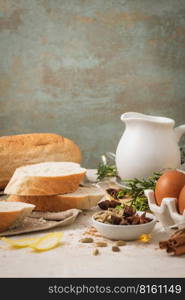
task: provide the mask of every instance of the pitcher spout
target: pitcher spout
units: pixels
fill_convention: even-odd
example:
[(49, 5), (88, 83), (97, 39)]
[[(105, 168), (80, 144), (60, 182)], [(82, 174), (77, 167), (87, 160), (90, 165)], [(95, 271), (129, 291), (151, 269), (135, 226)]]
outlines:
[(127, 112), (121, 115), (121, 121), (125, 122), (136, 121), (141, 121), (151, 123), (156, 123), (166, 125), (172, 127), (174, 126), (174, 120), (169, 118), (157, 116), (153, 116), (140, 113), (134, 112)]
[(134, 112), (127, 112), (121, 115), (121, 121), (126, 122), (124, 121), (129, 120), (137, 118), (138, 120), (139, 116), (141, 118), (144, 118), (142, 117), (146, 115)]

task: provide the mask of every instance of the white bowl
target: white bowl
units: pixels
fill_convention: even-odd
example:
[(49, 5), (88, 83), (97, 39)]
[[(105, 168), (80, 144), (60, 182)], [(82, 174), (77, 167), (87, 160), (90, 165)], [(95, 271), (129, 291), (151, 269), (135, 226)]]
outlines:
[[(139, 238), (142, 234), (149, 234), (153, 229), (156, 223), (156, 219), (155, 216), (149, 213), (146, 213), (146, 217), (148, 217), (152, 219), (153, 220), (149, 222), (144, 224), (132, 225), (115, 225), (103, 223), (95, 220), (94, 218), (97, 214), (101, 213), (99, 212), (95, 214), (94, 214), (92, 218), (92, 221), (94, 226), (101, 235), (109, 239), (114, 240), (135, 240)], [(137, 212), (140, 216), (143, 212), (137, 211)]]

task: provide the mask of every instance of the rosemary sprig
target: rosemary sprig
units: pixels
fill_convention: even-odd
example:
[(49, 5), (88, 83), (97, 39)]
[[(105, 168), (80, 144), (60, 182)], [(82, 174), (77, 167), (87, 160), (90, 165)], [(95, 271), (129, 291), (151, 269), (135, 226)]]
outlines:
[(142, 197), (143, 195), (143, 191), (146, 189), (155, 189), (155, 185), (157, 180), (158, 180), (161, 175), (161, 173), (155, 172), (153, 175), (148, 177), (149, 178), (143, 179), (139, 179), (135, 178), (133, 179), (123, 180), (123, 183), (127, 186), (128, 190), (129, 191), (127, 191), (129, 195), (135, 198), (138, 197)]
[[(132, 200), (130, 201), (130, 205), (136, 208), (136, 210), (144, 211), (149, 210), (148, 201), (145, 195), (144, 194), (144, 190), (147, 189), (155, 189), (156, 180), (157, 181), (161, 174), (159, 173), (155, 173), (152, 175), (145, 179), (138, 179), (136, 178), (122, 181), (125, 186), (124, 188), (120, 189), (119, 190), (116, 196), (118, 200), (119, 199), (123, 198), (126, 196), (130, 197)], [(117, 170), (115, 165), (112, 165), (104, 164), (103, 163), (99, 165), (97, 173), (98, 175), (98, 180), (102, 180), (106, 177), (112, 177), (117, 176)]]
[(124, 192), (125, 190), (127, 194), (132, 199), (130, 204), (138, 210), (143, 211), (149, 210), (148, 201), (144, 193), (145, 188), (146, 189), (150, 189), (154, 190), (155, 188), (156, 182), (159, 178), (161, 175), (161, 173), (156, 172), (152, 175), (145, 179), (141, 179), (133, 178), (135, 179), (124, 180), (123, 182), (126, 186), (126, 188), (124, 188)]
[(144, 196), (142, 197), (136, 197), (135, 199), (131, 200), (130, 205), (136, 209), (138, 211), (148, 211), (150, 210), (149, 207), (147, 198)]
[(117, 170), (115, 165), (107, 165), (106, 163), (106, 165), (102, 163), (100, 163), (97, 170), (97, 175), (98, 175), (97, 179), (100, 180), (104, 179), (106, 177), (112, 177), (117, 176)]
[[(116, 166), (113, 164), (104, 163), (100, 163), (97, 169), (97, 175), (98, 175), (97, 179), (100, 180), (104, 179), (106, 177), (113, 177), (118, 176)], [(180, 147), (181, 157), (181, 162), (182, 164), (185, 163), (185, 145), (184, 145)], [(149, 179), (149, 187), (152, 182), (153, 179), (155, 182), (155, 176), (150, 178)]]

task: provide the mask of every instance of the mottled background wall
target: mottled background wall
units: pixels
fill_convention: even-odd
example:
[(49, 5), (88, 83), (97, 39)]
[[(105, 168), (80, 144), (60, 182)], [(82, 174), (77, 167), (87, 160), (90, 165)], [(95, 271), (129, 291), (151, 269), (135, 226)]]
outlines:
[(0, 0), (0, 134), (3, 135), (32, 132), (54, 132), (62, 134), (75, 140), (84, 152), (84, 162), (86, 166), (92, 167), (97, 165), (100, 155), (106, 151), (114, 151), (124, 128), (120, 120), (120, 114), (126, 111), (135, 111), (172, 117), (179, 124), (185, 122), (185, 0), (52, 0)]

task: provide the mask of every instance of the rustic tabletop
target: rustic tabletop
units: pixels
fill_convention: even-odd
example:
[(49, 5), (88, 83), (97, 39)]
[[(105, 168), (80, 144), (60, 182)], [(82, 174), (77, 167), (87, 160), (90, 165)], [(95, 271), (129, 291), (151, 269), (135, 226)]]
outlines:
[[(78, 218), (75, 223), (69, 226), (61, 228), (64, 233), (63, 244), (57, 248), (46, 252), (36, 253), (28, 248), (13, 250), (9, 248), (0, 240), (0, 260), (1, 264), (0, 273), (0, 277), (89, 277), (185, 277), (184, 262), (185, 264), (185, 256), (177, 257), (170, 257), (165, 251), (158, 248), (158, 241), (166, 238), (167, 234), (163, 230), (159, 222), (156, 226), (152, 234), (152, 238), (149, 243), (136, 242), (129, 242), (124, 246), (120, 248), (121, 252), (112, 252), (112, 246), (114, 242), (108, 240), (108, 246), (104, 248), (100, 248), (100, 253), (97, 257), (92, 254), (94, 248), (93, 244), (83, 244), (78, 241), (85, 236), (90, 236), (85, 234), (91, 226), (91, 216), (93, 211), (86, 213), (82, 213)], [(28, 234), (23, 236), (39, 236), (45, 233)], [(93, 237), (95, 241), (101, 241), (106, 239), (99, 237)], [(61, 231), (59, 229), (54, 231)]]
[[(61, 245), (54, 249), (46, 252), (38, 253), (33, 252), (30, 248), (16, 249), (9, 248), (4, 242), (0, 240), (0, 263), (1, 261), (0, 274), (0, 278), (9, 277), (185, 277), (185, 272), (184, 268), (185, 260), (185, 255), (177, 257), (168, 255), (164, 250), (159, 249), (158, 244), (159, 241), (168, 238), (168, 234), (158, 221), (152, 233), (152, 238), (147, 244), (140, 241), (127, 242), (126, 246), (120, 247), (121, 252), (113, 252), (112, 249), (114, 242), (95, 235), (91, 230), (92, 225), (91, 216), (98, 209), (96, 208), (90, 211), (81, 213), (72, 225), (60, 228), (57, 228), (53, 231), (62, 231), (64, 234)], [(93, 238), (94, 242), (99, 241), (107, 241), (107, 247), (99, 248), (99, 255), (93, 256), (94, 244), (84, 244), (78, 241), (82, 238), (90, 236)], [(47, 232), (40, 232), (23, 235), (20, 237), (37, 237), (45, 234)]]

